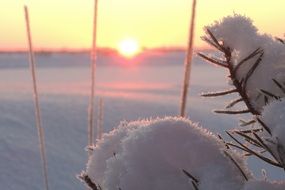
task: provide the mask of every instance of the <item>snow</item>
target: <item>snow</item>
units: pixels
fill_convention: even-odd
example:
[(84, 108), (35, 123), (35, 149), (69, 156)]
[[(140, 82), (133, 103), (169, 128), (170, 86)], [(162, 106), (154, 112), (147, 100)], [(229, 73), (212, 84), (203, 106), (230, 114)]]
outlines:
[[(264, 107), (264, 109), (262, 113), (261, 119), (271, 131), (272, 135), (265, 134), (264, 137), (268, 139), (270, 139), (270, 141), (268, 141), (268, 145), (274, 150), (274, 154), (278, 157), (276, 158), (282, 159), (282, 161), (285, 161), (285, 151), (284, 153), (285, 141), (284, 137), (285, 135), (285, 125), (284, 127), (285, 119), (285, 98), (284, 98), (279, 101), (280, 100), (277, 100)], [(270, 143), (270, 142), (274, 142), (275, 143)]]
[[(98, 141), (94, 150), (93, 155), (89, 161), (87, 168), (87, 173), (90, 178), (104, 189), (115, 189), (119, 188), (129, 190), (133, 189), (142, 190), (147, 189), (166, 190), (175, 189), (184, 190), (193, 188), (190, 181), (182, 171), (185, 170), (189, 172), (199, 180), (198, 185), (200, 190), (206, 190), (241, 189), (245, 180), (239, 170), (227, 156), (223, 152), (226, 146), (211, 133), (186, 119), (171, 117), (167, 117), (162, 119), (155, 119), (138, 121), (127, 123), (123, 123), (117, 128), (102, 137), (104, 138)], [(242, 157), (228, 150), (232, 156), (240, 165), (249, 177), (251, 175), (247, 170)]]
[(248, 182), (247, 182), (242, 190), (283, 190), (285, 189), (285, 185), (284, 181), (275, 181), (271, 182), (262, 180), (252, 180)]
[[(247, 91), (253, 105), (260, 111), (265, 104), (264, 99), (259, 97), (260, 89), (265, 90), (282, 97), (285, 95), (274, 83), (271, 79), (276, 79), (277, 81), (284, 82), (285, 80), (285, 49), (283, 44), (276, 40), (271, 36), (267, 34), (261, 34), (253, 24), (251, 19), (242, 15), (234, 14), (236, 15), (224, 17), (221, 21), (217, 21), (212, 25), (206, 27), (216, 36), (218, 40), (223, 42), (225, 46), (230, 47), (233, 51), (233, 62), (237, 64), (259, 47), (265, 52), (261, 62), (248, 82)], [(240, 80), (245, 77), (247, 73), (257, 59), (258, 55), (239, 68), (237, 72), (239, 81)]]
[[(46, 144), (50, 189), (84, 190), (84, 185), (75, 177), (85, 168), (88, 154), (84, 151), (87, 144), (87, 109), (89, 90), (89, 65), (87, 54), (51, 54), (51, 55), (37, 55), (40, 100)], [(176, 116), (179, 110), (178, 105), (180, 98), (180, 86), (182, 79), (184, 52), (178, 52), (148, 56), (139, 64), (122, 66), (109, 63), (113, 60), (108, 56), (98, 54), (97, 95), (104, 98), (104, 131), (109, 132), (123, 120), (129, 121), (153, 117)], [(0, 54), (0, 98), (1, 102), (0, 111), (0, 139), (1, 143), (0, 150), (0, 180), (1, 188), (9, 190), (27, 189), (32, 190), (42, 189), (42, 183), (40, 157), (38, 150), (38, 142), (36, 130), (34, 124), (34, 107), (32, 99), (30, 74), (28, 69), (27, 56), (23, 54)], [(211, 112), (214, 108), (223, 106), (225, 99), (217, 101), (202, 98), (198, 95), (206, 89), (222, 88), (227, 85), (223, 83), (225, 72), (210, 65), (202, 63), (199, 59), (195, 58), (195, 62), (193, 66), (192, 85), (187, 112), (193, 121), (199, 121), (201, 125), (216, 133), (223, 133), (224, 129), (233, 128), (239, 119), (233, 117), (225, 118), (219, 115), (215, 115)], [(280, 176), (279, 172), (270, 169), (273, 178)], [(201, 73), (212, 73), (205, 78)], [(219, 123), (215, 127), (213, 123)]]

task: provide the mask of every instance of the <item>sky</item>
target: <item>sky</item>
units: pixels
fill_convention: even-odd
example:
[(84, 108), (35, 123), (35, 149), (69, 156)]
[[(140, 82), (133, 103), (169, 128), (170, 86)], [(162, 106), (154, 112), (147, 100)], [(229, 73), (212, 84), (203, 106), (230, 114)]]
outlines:
[[(25, 4), (29, 7), (31, 27), (34, 47), (38, 49), (74, 49), (87, 48), (91, 47), (92, 40), (93, 0), (0, 0), (0, 49), (25, 49), (27, 45), (25, 24), (23, 6)], [(146, 48), (169, 47), (185, 47), (187, 43), (191, 11), (192, 0), (99, 0), (98, 25), (98, 46), (103, 47), (117, 48), (118, 44), (125, 38), (133, 38), (137, 40), (140, 46)], [(205, 43), (200, 40), (200, 36), (203, 35), (203, 27), (212, 23), (216, 20), (220, 20), (223, 16), (232, 15), (238, 13), (249, 17), (253, 20), (255, 25), (259, 28), (261, 33), (268, 33), (274, 36), (283, 37), (285, 32), (285, 0), (197, 0), (197, 14), (195, 34), (195, 47), (204, 47)]]

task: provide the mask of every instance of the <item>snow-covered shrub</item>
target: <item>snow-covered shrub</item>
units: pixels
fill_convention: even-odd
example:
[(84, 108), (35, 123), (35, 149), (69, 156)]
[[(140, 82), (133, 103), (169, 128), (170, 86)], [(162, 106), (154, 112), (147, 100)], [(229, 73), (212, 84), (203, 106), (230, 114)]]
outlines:
[(206, 27), (206, 35), (201, 37), (206, 41), (220, 51), (222, 58), (215, 58), (206, 55), (200, 54), (212, 62), (228, 69), (230, 74), (230, 78), (236, 91), (241, 95), (247, 106), (249, 111), (254, 114), (260, 114), (262, 107), (268, 103), (272, 99), (285, 96), (284, 90), (280, 89), (279, 83), (284, 86), (285, 78), (285, 53), (284, 44), (267, 34), (260, 34), (249, 18), (239, 15), (235, 15), (226, 17), (212, 25)]
[(99, 187), (108, 190), (118, 189), (127, 190), (187, 190), (196, 188), (200, 190), (241, 190), (246, 179), (251, 177), (244, 163), (243, 158), (233, 151), (229, 150), (225, 153), (225, 145), (216, 137), (206, 130), (186, 119), (169, 117), (163, 119), (145, 120), (127, 123), (123, 123), (117, 128), (105, 135), (99, 140), (94, 148), (93, 154), (87, 165), (87, 170), (85, 175)]
[[(280, 167), (285, 169), (284, 158), (285, 153), (283, 140), (280, 136), (276, 136), (277, 133), (281, 133), (285, 130), (283, 120), (279, 116), (282, 115), (280, 111), (278, 116), (273, 117), (276, 111), (270, 110), (267, 118), (259, 118), (263, 111), (264, 106), (273, 101), (279, 100), (285, 96), (285, 50), (283, 40), (279, 38), (275, 39), (268, 35), (258, 33), (257, 29), (249, 18), (239, 15), (235, 15), (226, 17), (222, 20), (210, 26), (206, 27), (206, 35), (202, 38), (220, 52), (220, 57), (214, 57), (200, 53), (199, 55), (210, 62), (225, 68), (229, 70), (229, 77), (233, 86), (233, 89), (221, 92), (204, 94), (204, 96), (220, 96), (234, 93), (238, 93), (240, 98), (234, 100), (223, 110), (216, 111), (217, 113), (234, 114), (251, 113), (255, 117), (248, 122), (243, 122), (242, 126), (249, 126), (248, 128), (236, 129), (232, 132), (228, 132), (229, 136), (234, 140), (236, 144), (228, 143), (229, 145), (244, 151), (249, 155), (253, 155), (266, 162), (275, 166)], [(231, 110), (238, 102), (244, 102), (246, 107), (244, 110)], [(245, 140), (245, 143), (234, 136), (237, 135)], [(257, 122), (259, 126), (253, 125)], [(269, 156), (262, 153), (269, 153)], [(268, 123), (264, 120), (270, 120)], [(277, 127), (276, 122), (280, 124)], [(273, 119), (276, 123), (272, 123)]]

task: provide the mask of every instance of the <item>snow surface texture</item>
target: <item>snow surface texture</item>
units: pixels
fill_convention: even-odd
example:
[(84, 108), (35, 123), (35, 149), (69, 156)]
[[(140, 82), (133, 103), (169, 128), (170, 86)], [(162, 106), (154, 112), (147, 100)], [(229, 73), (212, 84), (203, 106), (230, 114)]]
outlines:
[(272, 134), (271, 136), (269, 135), (265, 135), (265, 138), (271, 139), (268, 141), (268, 146), (270, 146), (274, 151), (274, 153), (279, 160), (281, 159), (281, 163), (284, 163), (285, 159), (285, 154), (284, 150), (285, 144), (285, 138), (284, 140), (285, 134), (285, 98), (283, 98), (283, 99), (275, 101), (264, 107), (264, 110), (261, 118), (265, 124), (269, 127)]
[[(223, 152), (224, 148), (224, 144), (207, 130), (201, 128), (197, 125), (186, 119), (169, 117), (164, 119), (145, 120), (127, 123), (123, 122), (120, 126), (109, 133), (104, 135), (102, 140), (98, 140), (93, 154), (89, 161), (87, 168), (87, 174), (95, 183), (100, 185), (104, 189), (110, 190), (120, 188), (124, 190), (144, 190), (148, 189), (163, 190), (170, 190), (174, 189), (185, 190), (193, 189), (191, 181), (182, 171), (184, 169), (198, 179), (198, 185), (200, 190), (226, 190), (230, 189), (235, 190), (241, 190), (245, 181), (241, 173), (231, 160)], [(231, 151), (228, 152), (239, 164), (243, 169), (247, 176), (251, 176), (244, 164), (243, 158)]]
[[(272, 36), (265, 34), (260, 34), (249, 18), (236, 14), (233, 16), (224, 17), (221, 21), (216, 21), (213, 25), (205, 27), (210, 30), (218, 40), (223, 42), (225, 46), (230, 47), (233, 51), (232, 55), (234, 65), (238, 63), (258, 48), (264, 49), (264, 55), (261, 62), (253, 74), (248, 82), (247, 91), (252, 103), (257, 110), (261, 110), (265, 104), (264, 99), (259, 96), (261, 89), (268, 91), (283, 98), (284, 94), (271, 79), (274, 79), (284, 84), (285, 80), (285, 49), (283, 44), (276, 40)], [(255, 58), (251, 59), (240, 67), (237, 72), (237, 76), (240, 81), (244, 77), (257, 59), (258, 55)]]
[(257, 181), (258, 180), (253, 180), (248, 182), (247, 182), (244, 187), (243, 190), (284, 190), (285, 188), (285, 184), (284, 182), (280, 182), (274, 181), (276, 182), (269, 182), (265, 180)]

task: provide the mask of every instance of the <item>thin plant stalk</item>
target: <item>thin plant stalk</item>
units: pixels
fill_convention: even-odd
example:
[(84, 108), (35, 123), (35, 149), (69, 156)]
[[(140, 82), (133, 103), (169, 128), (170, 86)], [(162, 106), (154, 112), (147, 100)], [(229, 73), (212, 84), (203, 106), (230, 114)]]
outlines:
[(99, 109), (98, 113), (97, 128), (97, 138), (99, 141), (102, 137), (103, 131), (103, 119), (104, 115), (103, 113), (104, 107), (104, 103), (102, 98), (100, 98), (99, 101)]
[(195, 23), (196, 7), (196, 0), (193, 0), (192, 9), (191, 22), (189, 32), (189, 38), (188, 42), (187, 53), (185, 59), (185, 64), (184, 62), (185, 67), (184, 72), (184, 79), (182, 93), (181, 101), (180, 114), (181, 117), (185, 117), (185, 112), (187, 100), (188, 91), (190, 80), (191, 69), (192, 63), (193, 52), (194, 34)]
[[(94, 9), (93, 28), (93, 38), (91, 56), (91, 89), (89, 101), (88, 112), (88, 145), (89, 147), (93, 146), (94, 142), (94, 135), (93, 137), (94, 131), (94, 110), (95, 90), (95, 83), (96, 63), (96, 59), (97, 41), (97, 37), (96, 39), (97, 33), (97, 20), (98, 4), (98, 0), (94, 0)], [(92, 152), (91, 153), (91, 149), (88, 149), (88, 155), (90, 156)]]
[(49, 189), (48, 182), (47, 162), (46, 157), (45, 144), (44, 135), (44, 131), (42, 127), (41, 114), (40, 112), (39, 99), (37, 87), (36, 71), (35, 66), (35, 61), (33, 48), (32, 43), (31, 32), (30, 27), (29, 14), (28, 7), (24, 6), (25, 17), (26, 23), (27, 36), (29, 49), (29, 62), (33, 85), (33, 94), (35, 110), (35, 114), (36, 126), (38, 132), (38, 136), (40, 145), (40, 151), (42, 163), (42, 167), (44, 180), (45, 189), (47, 190)]

